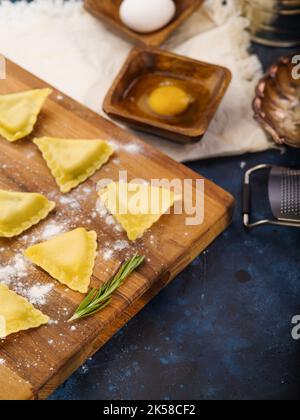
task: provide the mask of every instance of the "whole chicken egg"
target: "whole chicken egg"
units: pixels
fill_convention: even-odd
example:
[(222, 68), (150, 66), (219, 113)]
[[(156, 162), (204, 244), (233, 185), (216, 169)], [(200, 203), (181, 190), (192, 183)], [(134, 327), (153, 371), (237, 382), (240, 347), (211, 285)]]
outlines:
[(173, 0), (124, 0), (121, 5), (120, 10), (120, 17), (122, 21), (126, 26), (135, 31), (141, 33), (149, 33), (157, 31), (167, 25), (174, 17), (176, 10), (175, 4)]

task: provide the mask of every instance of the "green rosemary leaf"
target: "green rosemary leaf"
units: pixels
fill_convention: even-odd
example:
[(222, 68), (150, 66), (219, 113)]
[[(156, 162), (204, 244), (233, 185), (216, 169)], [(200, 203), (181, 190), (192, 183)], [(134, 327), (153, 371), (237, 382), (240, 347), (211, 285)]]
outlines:
[(113, 294), (134, 271), (144, 262), (145, 258), (144, 256), (140, 256), (136, 254), (129, 260), (121, 264), (114, 275), (102, 286), (99, 290), (95, 288), (91, 290), (78, 307), (73, 316), (69, 320), (68, 322), (71, 322), (94, 315), (106, 307), (111, 302)]

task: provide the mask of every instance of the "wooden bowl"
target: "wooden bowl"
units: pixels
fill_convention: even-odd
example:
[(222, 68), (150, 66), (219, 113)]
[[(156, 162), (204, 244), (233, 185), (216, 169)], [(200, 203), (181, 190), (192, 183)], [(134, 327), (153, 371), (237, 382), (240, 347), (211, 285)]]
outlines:
[(260, 81), (257, 87), (253, 107), (256, 119), (277, 144), (286, 144), (293, 147), (300, 147), (300, 77), (296, 78), (296, 63), (292, 62), (294, 56), (286, 56), (280, 58), (278, 62), (271, 67)]
[[(137, 47), (131, 51), (124, 65), (105, 98), (103, 106), (104, 112), (134, 128), (170, 139), (177, 142), (189, 143), (199, 141), (205, 133), (231, 81), (231, 74), (229, 70), (219, 66), (201, 62), (154, 48), (141, 49)], [(193, 102), (183, 114), (176, 117), (163, 117), (140, 106), (139, 97), (146, 96), (161, 83), (166, 81), (183, 86), (184, 90), (193, 94)]]
[(177, 10), (174, 18), (169, 24), (160, 30), (149, 34), (141, 34), (133, 31), (123, 24), (119, 16), (119, 11), (122, 0), (85, 0), (85, 8), (92, 14), (100, 19), (111, 29), (123, 37), (125, 37), (139, 45), (156, 46), (160, 45), (191, 15), (196, 10), (197, 10), (204, 0), (175, 0)]

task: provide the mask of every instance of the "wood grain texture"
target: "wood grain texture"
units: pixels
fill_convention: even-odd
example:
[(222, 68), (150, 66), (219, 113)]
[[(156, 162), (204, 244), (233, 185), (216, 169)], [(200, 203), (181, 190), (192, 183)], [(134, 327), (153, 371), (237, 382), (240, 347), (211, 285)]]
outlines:
[[(232, 76), (228, 69), (220, 66), (198, 61), (153, 47), (143, 48), (136, 47), (132, 50), (110, 89), (105, 97), (103, 109), (110, 117), (118, 119), (132, 127), (182, 143), (199, 142), (207, 130), (229, 86)], [(193, 97), (193, 102), (183, 114), (169, 119), (151, 113), (147, 108), (142, 108), (140, 104), (146, 102), (150, 93), (162, 83), (167, 81), (173, 84), (177, 85)]]
[(113, 31), (115, 32), (123, 38), (124, 37), (138, 45), (159, 46), (169, 38), (173, 32), (191, 16), (200, 6), (204, 0), (174, 0), (176, 7), (176, 14), (173, 20), (165, 27), (158, 31), (148, 34), (141, 34), (133, 31), (123, 24), (119, 16), (119, 11), (122, 0), (85, 0), (85, 7), (88, 11), (101, 20)]
[[(181, 271), (229, 225), (232, 215), (233, 197), (209, 181), (205, 179), (205, 220), (201, 226), (185, 226), (186, 215), (165, 215), (144, 237), (128, 249), (114, 253), (110, 260), (106, 261), (103, 255), (103, 249), (117, 240), (126, 240), (124, 233), (118, 233), (97, 214), (92, 218), (97, 198), (96, 183), (103, 178), (118, 179), (120, 170), (128, 170), (128, 180), (139, 177), (148, 180), (160, 178), (172, 179), (176, 178), (196, 180), (202, 177), (172, 160), (153, 148), (143, 143), (130, 133), (123, 130), (55, 90), (42, 111), (33, 134), (28, 138), (13, 144), (0, 139), (0, 187), (17, 191), (31, 191), (43, 193), (57, 202), (57, 209), (49, 218), (16, 239), (0, 239), (0, 264), (4, 265), (25, 249), (34, 240), (38, 240), (49, 223), (62, 224), (66, 231), (80, 226), (97, 231), (99, 251), (91, 284), (100, 287), (124, 257), (136, 251), (146, 254), (146, 264), (126, 282), (115, 295), (111, 305), (97, 315), (76, 324), (76, 329), (72, 330), (66, 321), (81, 300), (83, 296), (71, 291), (51, 279), (48, 274), (29, 264), (27, 275), (22, 281), (28, 285), (54, 283), (54, 288), (42, 309), (54, 322), (44, 327), (14, 335), (0, 342), (0, 359), (4, 359), (5, 364), (0, 366), (1, 377), (6, 379), (0, 380), (0, 399), (32, 399), (45, 398), (134, 315), (163, 287)], [(69, 138), (100, 138), (114, 141), (118, 148), (116, 155), (105, 167), (67, 197), (77, 203), (80, 207), (66, 204), (37, 148), (29, 139), (40, 136), (57, 136)], [(35, 88), (44, 88), (46, 84), (8, 60), (7, 65), (7, 79), (0, 82), (0, 95)], [(129, 144), (139, 146), (139, 153), (134, 155), (125, 148)]]

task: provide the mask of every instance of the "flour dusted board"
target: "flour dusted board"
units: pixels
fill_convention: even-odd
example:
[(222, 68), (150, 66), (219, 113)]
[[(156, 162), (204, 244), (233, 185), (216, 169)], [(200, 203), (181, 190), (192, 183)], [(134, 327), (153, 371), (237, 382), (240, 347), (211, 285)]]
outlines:
[[(117, 146), (116, 154), (106, 167), (99, 171), (88, 181), (66, 196), (61, 195), (40, 154), (29, 138), (12, 144), (0, 139), (0, 188), (26, 192), (31, 191), (42, 193), (57, 202), (57, 209), (48, 219), (16, 239), (0, 239), (0, 269), (8, 265), (11, 270), (7, 277), (12, 287), (27, 295), (35, 284), (48, 285), (49, 293), (42, 299), (37, 299), (36, 306), (51, 318), (52, 322), (47, 326), (12, 336), (0, 343), (0, 399), (44, 399), (90, 356), (96, 352), (105, 342), (181, 271), (227, 227), (231, 220), (233, 200), (230, 195), (209, 181), (205, 179), (205, 219), (203, 225), (187, 227), (185, 223), (185, 215), (166, 215), (134, 246), (125, 245), (126, 236), (119, 232), (95, 211), (96, 195), (96, 183), (103, 178), (118, 179), (120, 170), (127, 170), (129, 179), (137, 178), (198, 179), (199, 175), (172, 160), (96, 114), (55, 90), (47, 102), (31, 137), (54, 136), (69, 138), (100, 138), (114, 141)], [(21, 254), (26, 247), (54, 233), (69, 230), (78, 226), (97, 231), (99, 250), (91, 286), (99, 286), (106, 280), (121, 260), (137, 251), (146, 255), (147, 263), (124, 284), (114, 297), (111, 305), (98, 315), (71, 326), (66, 321), (81, 300), (83, 295), (72, 292), (50, 278), (45, 272), (22, 261)], [(7, 79), (0, 82), (0, 94), (45, 87), (46, 84), (8, 60), (7, 65)]]

